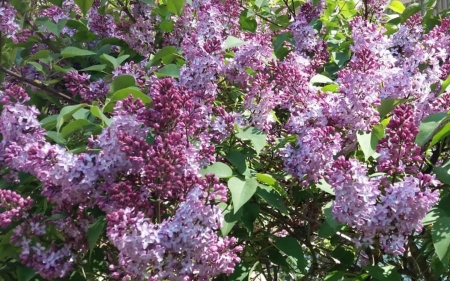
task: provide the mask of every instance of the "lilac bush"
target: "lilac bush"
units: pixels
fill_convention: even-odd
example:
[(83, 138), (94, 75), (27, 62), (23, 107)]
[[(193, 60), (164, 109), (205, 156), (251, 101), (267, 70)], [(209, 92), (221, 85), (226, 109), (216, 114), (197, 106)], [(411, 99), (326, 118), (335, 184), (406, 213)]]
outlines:
[(448, 163), (450, 56), (450, 23), (446, 11), (434, 16), (432, 0), (406, 7), (399, 1), (296, 0), (292, 1), (222, 0), (192, 1), (54, 0), (42, 1), (0, 0), (0, 175), (0, 280), (252, 280), (260, 273), (268, 280), (361, 280), (370, 276), (376, 280), (443, 280), (448, 275), (450, 218), (447, 204), (450, 181)]

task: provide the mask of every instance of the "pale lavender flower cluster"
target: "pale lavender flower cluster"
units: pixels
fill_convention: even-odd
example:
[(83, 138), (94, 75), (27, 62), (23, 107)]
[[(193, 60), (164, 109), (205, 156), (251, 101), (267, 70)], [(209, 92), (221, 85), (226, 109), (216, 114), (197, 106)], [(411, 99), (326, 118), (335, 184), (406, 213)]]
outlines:
[(108, 215), (108, 222), (107, 235), (119, 250), (119, 265), (123, 267), (131, 278), (142, 280), (206, 280), (221, 273), (233, 273), (234, 265), (240, 261), (236, 254), (243, 249), (239, 247), (231, 248), (235, 242), (235, 238), (219, 237), (215, 231), (221, 227), (222, 221), (221, 211), (218, 207), (205, 204), (208, 199), (201, 188), (194, 188), (176, 211), (173, 217), (158, 224), (154, 224), (141, 213), (135, 212), (131, 209), (119, 210)]
[(334, 162), (329, 174), (328, 181), (333, 186), (336, 197), (333, 203), (333, 213), (336, 220), (341, 223), (347, 224), (356, 230), (360, 237), (355, 240), (356, 244), (372, 244), (375, 238), (379, 238), (385, 252), (395, 255), (401, 255), (405, 250), (404, 245), (406, 241), (406, 237), (414, 231), (420, 232), (422, 228), (422, 219), (431, 208), (439, 200), (439, 192), (430, 190), (431, 185), (436, 187), (439, 183), (434, 176), (419, 174), (415, 176), (408, 176), (404, 180), (391, 184), (383, 190), (381, 186), (382, 178), (368, 178), (367, 173), (367, 167), (354, 159), (346, 160), (342, 155)]

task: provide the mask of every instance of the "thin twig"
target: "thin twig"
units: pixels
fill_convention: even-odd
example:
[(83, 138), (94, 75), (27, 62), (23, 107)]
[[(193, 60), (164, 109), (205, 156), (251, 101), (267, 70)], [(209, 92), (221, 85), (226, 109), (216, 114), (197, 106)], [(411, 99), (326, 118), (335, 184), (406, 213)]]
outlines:
[(78, 103), (78, 101), (69, 96), (65, 94), (48, 87), (42, 83), (38, 81), (34, 80), (31, 80), (24, 77), (19, 74), (9, 70), (4, 67), (0, 65), (0, 71), (5, 73), (18, 79), (23, 82), (36, 87), (44, 91), (55, 95), (65, 99), (66, 100), (76, 104)]
[[(283, 26), (265, 17), (254, 11), (255, 16), (256, 15), (262, 19), (270, 23), (279, 27), (283, 27)], [(244, 6), (245, 5), (239, 4), (241, 8), (246, 9), (248, 8)]]
[(118, 4), (122, 7), (122, 9), (128, 16), (132, 21), (134, 23), (136, 23), (136, 20), (129, 10), (127, 6), (120, 0), (117, 0)]

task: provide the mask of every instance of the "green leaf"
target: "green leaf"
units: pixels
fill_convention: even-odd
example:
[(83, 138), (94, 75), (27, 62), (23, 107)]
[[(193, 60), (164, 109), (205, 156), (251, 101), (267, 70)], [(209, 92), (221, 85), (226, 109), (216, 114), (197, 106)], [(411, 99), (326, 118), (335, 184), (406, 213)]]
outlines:
[(447, 113), (437, 113), (429, 116), (423, 120), (419, 127), (419, 132), (417, 136), (416, 137), (415, 141), (417, 145), (422, 146), (426, 144), (433, 136), (436, 131), (444, 121), (448, 120), (449, 116)]
[(43, 25), (48, 31), (52, 33), (57, 37), (59, 37), (62, 30), (66, 24), (67, 20), (66, 19), (62, 19), (57, 23), (55, 23), (51, 21), (47, 21), (43, 23)]
[(443, 262), (448, 256), (449, 251), (450, 247), (450, 217), (442, 217), (437, 219), (432, 228), (431, 233), (434, 247), (437, 255), (439, 259)]
[(318, 75), (313, 76), (310, 81), (311, 84), (331, 84), (336, 83), (328, 77), (320, 74), (316, 74)]
[(57, 143), (63, 145), (65, 145), (66, 141), (62, 136), (60, 133), (53, 131), (46, 131), (46, 136), (50, 138)]
[(149, 64), (150, 66), (154, 66), (158, 64), (161, 60), (163, 58), (167, 56), (175, 56), (173, 55), (177, 53), (177, 50), (172, 46), (167, 46), (158, 51), (150, 61)]
[(125, 99), (131, 95), (136, 99), (140, 99), (144, 104), (148, 104), (151, 102), (151, 98), (147, 95), (135, 87), (126, 87), (128, 88), (121, 89), (115, 92), (111, 97), (110, 103), (111, 102), (113, 102)]
[(76, 47), (69, 46), (69, 47), (64, 48), (61, 52), (62, 57), (64, 58), (68, 58), (82, 56), (88, 56), (97, 54), (93, 52), (92, 51), (80, 49)]
[(94, 1), (95, 0), (74, 0), (74, 1), (79, 7), (83, 13), (85, 16), (91, 7)]
[(405, 7), (402, 2), (397, 0), (394, 0), (390, 3), (389, 8), (392, 10), (397, 13), (402, 14), (404, 12), (405, 8)]
[(77, 105), (72, 105), (62, 108), (57, 118), (57, 120), (56, 127), (58, 132), (63, 124), (72, 118), (72, 114), (73, 114), (83, 107), (87, 106), (87, 104), (81, 104)]
[(448, 185), (450, 185), (450, 180), (449, 167), (434, 167), (433, 170), (436, 175), (437, 179), (438, 179), (444, 183)]
[(255, 18), (253, 17), (248, 16), (248, 10), (243, 10), (239, 18), (240, 29), (251, 32), (255, 32), (257, 28), (257, 22)]
[(334, 191), (331, 185), (327, 183), (324, 179), (321, 179), (316, 186), (318, 188), (324, 191), (329, 194), (334, 195), (335, 195)]
[(28, 61), (27, 64), (32, 65), (34, 67), (35, 67), (36, 70), (43, 73), (44, 71), (44, 70), (41, 64), (38, 63), (33, 61)]
[(86, 71), (84, 72), (91, 71), (97, 71), (101, 72), (106, 68), (106, 64), (101, 64), (99, 65), (95, 65), (79, 70), (82, 71)]
[(63, 127), (61, 131), (61, 135), (63, 138), (67, 138), (67, 136), (84, 128), (84, 127), (94, 125), (94, 124), (85, 119), (79, 119), (71, 122), (67, 125)]
[(445, 138), (449, 136), (450, 134), (450, 123), (448, 123), (444, 125), (441, 130), (440, 130), (434, 135), (432, 140), (429, 146), (430, 147), (432, 147), (440, 141)]
[(244, 141), (250, 140), (253, 146), (253, 148), (256, 152), (258, 155), (267, 143), (266, 138), (267, 138), (265, 134), (260, 130), (256, 128), (252, 127), (248, 127), (244, 129), (239, 128), (238, 131), (239, 131), (236, 135), (237, 138)]
[(234, 210), (236, 212), (247, 202), (248, 202), (255, 193), (257, 189), (258, 185), (256, 178), (247, 179), (246, 181), (241, 180), (235, 177), (231, 177), (228, 182), (228, 187), (231, 193)]
[(446, 80), (443, 81), (441, 87), (439, 94), (440, 95), (445, 92), (450, 84), (450, 77), (449, 75), (446, 79)]
[(243, 214), (243, 209), (241, 209), (236, 212), (233, 211), (233, 208), (231, 208), (224, 203), (219, 203), (219, 207), (223, 210), (224, 219), (223, 224), (221, 228), (221, 232), (223, 236), (227, 236), (228, 234), (234, 226), (241, 218)]
[(111, 124), (111, 120), (107, 117), (104, 114), (100, 109), (98, 106), (91, 106), (90, 112), (91, 110), (92, 115), (100, 119), (108, 126), (112, 125)]
[(375, 280), (380, 281), (402, 281), (402, 279), (398, 272), (396, 270), (394, 266), (390, 265), (382, 267), (376, 266), (367, 266), (366, 269), (371, 276), (374, 277)]
[(113, 94), (122, 89), (130, 87), (137, 85), (136, 84), (135, 78), (131, 75), (121, 75), (114, 78), (114, 79), (110, 86), (110, 88), (109, 93)]
[(40, 122), (43, 128), (47, 130), (54, 128), (56, 126), (58, 115), (51, 115), (41, 120)]
[(105, 63), (110, 64), (110, 66), (114, 69), (116, 69), (119, 65), (117, 59), (107, 54), (103, 54), (100, 56), (100, 60)]
[(351, 56), (349, 52), (332, 52), (332, 57), (335, 63), (337, 64), (339, 68), (342, 68), (345, 64), (346, 62), (350, 60)]
[(203, 175), (210, 174), (214, 174), (216, 177), (221, 178), (227, 178), (231, 177), (233, 172), (229, 166), (221, 162), (216, 162), (211, 165), (201, 170), (201, 174)]
[(432, 208), (422, 220), (422, 222), (424, 226), (429, 225), (434, 223), (441, 217), (447, 217), (448, 215), (446, 211), (441, 208), (440, 208), (437, 206), (436, 206)]
[(385, 116), (389, 113), (394, 109), (396, 100), (391, 98), (387, 98), (382, 100), (380, 106), (377, 107), (380, 117), (381, 120), (385, 118)]
[(62, 2), (63, 4), (64, 0), (48, 0), (49, 2), (59, 7), (62, 7)]
[(232, 36), (228, 36), (226, 40), (225, 41), (225, 47), (223, 49), (225, 50), (236, 47), (246, 44), (247, 44), (247, 42), (240, 39), (236, 37)]
[(175, 64), (168, 64), (158, 70), (156, 73), (159, 78), (162, 77), (171, 77), (178, 78), (180, 74), (180, 71), (181, 67)]
[(268, 186), (264, 185), (259, 185), (256, 194), (262, 198), (265, 202), (274, 208), (278, 210), (283, 214), (289, 217), (289, 213), (284, 203), (282, 198), (279, 193), (272, 188)]
[(409, 4), (403, 12), (403, 13), (401, 16), (401, 23), (405, 22), (408, 18), (412, 16), (412, 15), (421, 11), (421, 5), (418, 3), (411, 3), (413, 4)]
[(184, 0), (171, 0), (167, 1), (167, 8), (173, 13), (179, 16), (180, 15), (181, 15), (183, 10), (184, 4)]
[(21, 265), (17, 267), (17, 280), (20, 281), (27, 281), (31, 280), (35, 275), (36, 277), (36, 272), (31, 268), (29, 268)]
[(37, 52), (29, 58), (28, 57), (27, 61), (31, 61), (40, 59), (49, 57), (50, 53), (50, 51), (48, 50), (41, 50)]
[(246, 157), (240, 152), (235, 150), (231, 150), (226, 156), (226, 159), (234, 166), (235, 166), (238, 172), (243, 175), (247, 173), (245, 172), (248, 172), (248, 168), (246, 162)]
[(72, 29), (74, 29), (80, 31), (89, 31), (89, 29), (83, 22), (79, 21), (80, 20), (69, 19), (66, 24), (66, 26)]
[(376, 152), (376, 148), (380, 139), (377, 133), (373, 131), (370, 133), (366, 133), (359, 131), (357, 134), (357, 139), (360, 146), (364, 154), (366, 162), (371, 156), (373, 156)]
[(103, 234), (105, 232), (106, 226), (106, 220), (104, 216), (103, 216), (99, 218), (93, 223), (93, 224), (89, 226), (88, 231), (88, 242), (90, 254), (90, 258), (95, 247), (99, 239)]
[(303, 253), (302, 247), (301, 246), (295, 238), (288, 236), (286, 237), (278, 237), (274, 238), (275, 242), (274, 245), (281, 251), (285, 254), (296, 263), (297, 267), (301, 272), (306, 273), (306, 269), (307, 263)]

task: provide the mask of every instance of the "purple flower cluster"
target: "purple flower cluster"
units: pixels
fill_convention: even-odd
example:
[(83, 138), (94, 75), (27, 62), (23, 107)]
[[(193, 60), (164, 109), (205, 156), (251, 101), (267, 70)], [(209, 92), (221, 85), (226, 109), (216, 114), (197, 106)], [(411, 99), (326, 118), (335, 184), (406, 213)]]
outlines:
[(379, 238), (385, 252), (396, 255), (402, 254), (405, 250), (404, 246), (406, 237), (414, 231), (420, 232), (422, 228), (422, 219), (431, 208), (439, 200), (439, 192), (430, 190), (431, 185), (436, 187), (439, 183), (434, 176), (419, 174), (415, 176), (408, 176), (404, 180), (394, 183), (383, 189), (381, 183), (384, 179), (378, 178), (368, 178), (366, 166), (354, 159), (346, 160), (342, 155), (334, 162), (329, 174), (328, 180), (334, 189), (336, 198), (333, 204), (333, 213), (336, 220), (352, 227), (361, 236), (354, 241), (358, 244), (372, 244), (375, 238)]
[(7, 2), (3, 1), (0, 4), (0, 34), (1, 34), (7, 37), (5, 38), (10, 38), (16, 43), (20, 41), (16, 38), (16, 35), (19, 30), (19, 26), (16, 22), (16, 14), (17, 12), (12, 5)]
[(10, 190), (0, 189), (0, 210), (3, 210), (0, 213), (0, 228), (6, 228), (15, 220), (17, 220), (25, 216), (26, 212), (31, 208), (33, 204), (33, 200), (29, 197), (28, 198), (24, 198), (19, 194), (15, 192)]
[(79, 95), (83, 101), (92, 101), (98, 98), (103, 97), (108, 93), (109, 89), (109, 85), (104, 79), (100, 79), (94, 82), (90, 82), (90, 75), (86, 74), (87, 73), (80, 74), (76, 71), (73, 70), (68, 72), (64, 77), (65, 85), (68, 92), (75, 96)]
[(108, 223), (107, 234), (109, 238), (119, 250), (119, 265), (124, 268), (131, 278), (142, 280), (206, 280), (221, 273), (233, 273), (234, 265), (240, 261), (236, 254), (243, 248), (231, 246), (235, 243), (235, 238), (219, 237), (215, 231), (221, 227), (222, 219), (221, 210), (216, 206), (205, 205), (207, 198), (201, 188), (194, 188), (187, 196), (186, 200), (179, 206), (173, 217), (158, 224), (154, 224), (141, 213), (128, 208), (108, 214)]
[(425, 156), (423, 154), (420, 147), (415, 144), (415, 137), (419, 131), (417, 126), (414, 121), (414, 113), (411, 105), (401, 105), (396, 107), (393, 111), (391, 119), (386, 129), (386, 136), (380, 140), (377, 147), (377, 151), (380, 155), (377, 167), (378, 171), (393, 175), (397, 174), (402, 175), (405, 173), (412, 174), (417, 174), (419, 171), (419, 166), (423, 161)]

